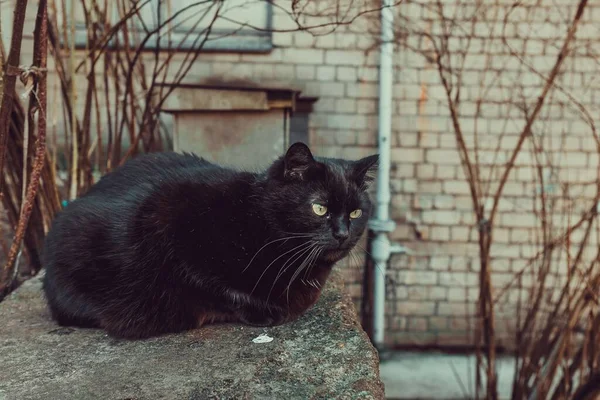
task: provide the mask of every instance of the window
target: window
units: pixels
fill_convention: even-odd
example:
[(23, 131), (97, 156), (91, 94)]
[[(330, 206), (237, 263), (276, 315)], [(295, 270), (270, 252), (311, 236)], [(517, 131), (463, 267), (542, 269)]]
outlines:
[[(272, 3), (267, 0), (139, 0), (135, 2), (128, 0), (117, 0), (109, 4), (106, 14), (111, 16), (113, 25), (125, 15), (134, 11), (133, 7), (137, 7), (137, 12), (129, 20), (127, 30), (120, 30), (118, 37), (111, 41), (110, 47), (115, 48), (122, 42), (126, 31), (131, 42), (150, 50), (158, 48), (188, 50), (202, 47), (203, 51), (267, 52), (272, 49)], [(71, 0), (76, 2), (76, 29), (75, 46), (82, 48), (87, 46), (87, 34), (83, 8), (80, 1)], [(102, 19), (96, 14), (92, 20)], [(100, 5), (106, 3), (99, 1)]]

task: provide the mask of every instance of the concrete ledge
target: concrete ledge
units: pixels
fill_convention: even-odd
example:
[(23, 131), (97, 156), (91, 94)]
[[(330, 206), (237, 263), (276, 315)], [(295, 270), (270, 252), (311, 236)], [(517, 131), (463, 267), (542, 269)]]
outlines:
[[(0, 400), (51, 399), (223, 399), (384, 399), (384, 391), (379, 376), (377, 353), (360, 327), (350, 298), (342, 292), (340, 280), (337, 274), (328, 284), (319, 302), (302, 319), (290, 324), (273, 328), (254, 328), (232, 324), (209, 326), (182, 334), (165, 336), (141, 341), (117, 341), (98, 330), (60, 328), (51, 320), (42, 295), (40, 277), (33, 278), (0, 304)], [(274, 339), (268, 343), (255, 343), (251, 340), (264, 332)]]

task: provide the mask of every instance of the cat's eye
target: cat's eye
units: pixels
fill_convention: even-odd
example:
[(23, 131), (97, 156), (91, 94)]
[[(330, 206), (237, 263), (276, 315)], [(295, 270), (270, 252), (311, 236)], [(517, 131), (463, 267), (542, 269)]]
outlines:
[(361, 209), (357, 209), (353, 211), (349, 214), (350, 218), (355, 219), (360, 218), (362, 215), (362, 211)]
[(316, 215), (321, 216), (325, 215), (327, 212), (327, 207), (319, 204), (314, 203), (312, 206), (313, 211)]

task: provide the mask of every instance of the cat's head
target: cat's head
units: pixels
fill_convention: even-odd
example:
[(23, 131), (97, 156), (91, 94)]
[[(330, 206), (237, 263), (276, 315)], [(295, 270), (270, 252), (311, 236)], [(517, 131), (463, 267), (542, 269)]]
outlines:
[(378, 155), (374, 155), (355, 161), (327, 158), (315, 158), (307, 146), (301, 143), (295, 143), (288, 150), (284, 156), (274, 162), (268, 171), (266, 188), (263, 198), (265, 202), (265, 214), (271, 228), (281, 237), (303, 235), (305, 240), (315, 243), (320, 252), (320, 257), (332, 262), (343, 258), (354, 247), (366, 228), (371, 209), (371, 202), (367, 192), (368, 184), (373, 180), (378, 160)]

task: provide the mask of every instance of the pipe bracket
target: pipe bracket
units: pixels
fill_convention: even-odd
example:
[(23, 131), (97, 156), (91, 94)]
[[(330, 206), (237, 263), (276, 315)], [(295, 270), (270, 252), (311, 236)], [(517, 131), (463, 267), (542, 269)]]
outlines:
[(368, 228), (377, 233), (378, 232), (392, 232), (394, 231), (396, 227), (396, 223), (392, 220), (388, 220), (370, 219), (368, 222)]
[(412, 254), (412, 250), (398, 243), (391, 243), (390, 248), (390, 253), (393, 254), (403, 254), (410, 255)]

